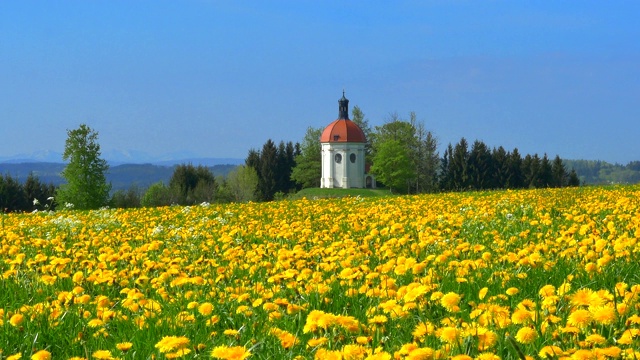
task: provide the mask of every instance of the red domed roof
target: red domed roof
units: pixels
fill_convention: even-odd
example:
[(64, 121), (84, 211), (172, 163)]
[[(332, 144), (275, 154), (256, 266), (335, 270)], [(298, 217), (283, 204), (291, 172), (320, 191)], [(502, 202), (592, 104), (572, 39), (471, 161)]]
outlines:
[(363, 132), (356, 123), (348, 119), (338, 119), (327, 126), (324, 130), (320, 138), (320, 143), (333, 142), (347, 142), (366, 143), (366, 138)]

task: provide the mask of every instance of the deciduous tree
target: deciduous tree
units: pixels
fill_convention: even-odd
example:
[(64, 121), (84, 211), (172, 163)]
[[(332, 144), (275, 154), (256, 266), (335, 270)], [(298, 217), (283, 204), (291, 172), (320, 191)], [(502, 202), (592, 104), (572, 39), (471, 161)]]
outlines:
[(81, 124), (77, 129), (67, 131), (68, 137), (66, 141), (62, 160), (68, 161), (67, 165), (60, 175), (68, 182), (60, 186), (57, 193), (56, 200), (61, 205), (72, 204), (75, 209), (96, 209), (108, 204), (111, 185), (107, 183), (105, 175), (109, 168), (107, 161), (101, 158), (100, 146), (97, 141), (99, 134), (85, 124)]
[(293, 180), (303, 188), (320, 187), (321, 167), (321, 150), (320, 137), (323, 129), (317, 128), (309, 127), (306, 132), (300, 148), (300, 155), (295, 157), (295, 165), (292, 170), (291, 175), (292, 180)]
[(413, 165), (406, 146), (398, 140), (392, 139), (388, 139), (376, 145), (377, 148), (375, 153), (371, 170), (377, 176), (380, 181), (391, 189), (404, 193), (408, 192), (409, 186), (415, 177), (415, 169)]
[(258, 175), (254, 168), (244, 165), (242, 165), (237, 167), (228, 174), (225, 183), (226, 188), (233, 202), (238, 202), (254, 201), (256, 197), (256, 191), (258, 184)]

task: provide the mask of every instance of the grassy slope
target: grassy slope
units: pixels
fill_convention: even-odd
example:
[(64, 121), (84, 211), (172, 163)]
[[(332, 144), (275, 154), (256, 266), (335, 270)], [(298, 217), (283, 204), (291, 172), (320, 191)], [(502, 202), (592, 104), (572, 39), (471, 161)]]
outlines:
[(342, 189), (334, 188), (336, 189), (322, 188), (308, 188), (302, 190), (295, 194), (290, 196), (289, 199), (301, 199), (305, 197), (308, 199), (319, 198), (337, 198), (349, 196), (373, 197), (376, 196), (389, 196), (393, 194), (387, 189), (358, 189), (354, 188), (350, 189)]

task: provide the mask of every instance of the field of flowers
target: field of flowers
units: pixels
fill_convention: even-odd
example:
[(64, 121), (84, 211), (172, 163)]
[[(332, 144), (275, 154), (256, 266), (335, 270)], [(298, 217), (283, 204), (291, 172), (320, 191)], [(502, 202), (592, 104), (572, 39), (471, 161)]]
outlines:
[(640, 359), (640, 186), (446, 194), (376, 198), (356, 198), (116, 210), (46, 212), (2, 215), (0, 231), (0, 359), (169, 359), (173, 358), (236, 359), (563, 359)]

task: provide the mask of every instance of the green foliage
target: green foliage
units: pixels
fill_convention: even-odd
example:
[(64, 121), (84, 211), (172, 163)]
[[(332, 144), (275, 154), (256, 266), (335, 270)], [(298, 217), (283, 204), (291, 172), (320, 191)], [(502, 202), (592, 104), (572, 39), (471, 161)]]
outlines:
[(569, 174), (567, 173), (566, 168), (561, 158), (557, 154), (552, 164), (552, 171), (551, 169), (553, 180), (553, 187), (565, 187), (568, 183)]
[(640, 182), (640, 161), (632, 161), (626, 165), (616, 164), (612, 164), (604, 161), (582, 160), (562, 160), (568, 169), (574, 169), (579, 177), (579, 182), (587, 184), (632, 184)]
[(440, 163), (439, 154), (437, 150), (437, 141), (432, 132), (426, 130), (424, 123), (416, 121), (416, 116), (413, 112), (410, 114), (411, 122), (415, 129), (415, 146), (414, 153), (415, 158), (414, 163), (416, 176), (412, 191), (416, 193), (431, 192), (436, 192), (438, 189), (438, 181), (437, 177)]
[(27, 209), (28, 205), (28, 199), (26, 196), (22, 186), (17, 180), (9, 175), (4, 176), (0, 175), (0, 210), (4, 212), (23, 211)]
[(369, 123), (368, 119), (365, 118), (365, 115), (359, 107), (360, 106), (355, 105), (352, 109), (351, 120), (357, 124), (363, 132), (367, 141), (365, 145), (365, 160), (366, 164), (371, 164), (372, 145), (373, 136), (373, 132)]
[(546, 154), (541, 158), (536, 154), (526, 156), (522, 158), (517, 148), (507, 153), (503, 147), (490, 151), (486, 144), (478, 140), (474, 142), (469, 152), (467, 140), (462, 138), (455, 148), (449, 143), (441, 162), (440, 184), (441, 190), (448, 190), (463, 191), (469, 189), (479, 190), (494, 189), (544, 188), (551, 187), (578, 186), (580, 182), (575, 172), (569, 173), (563, 160), (557, 155), (552, 163)]
[(54, 210), (55, 206), (53, 201), (55, 193), (55, 187), (51, 184), (45, 184), (40, 181), (39, 178), (31, 173), (27, 178), (23, 186), (24, 193), (27, 200), (31, 205), (30, 208), (26, 209), (28, 211), (39, 210), (43, 209), (50, 210)]
[(145, 207), (153, 207), (166, 206), (171, 205), (171, 191), (161, 182), (157, 182), (149, 187), (142, 197), (141, 201), (141, 205)]
[(495, 188), (493, 180), (493, 161), (491, 153), (485, 143), (477, 140), (473, 144), (469, 155), (467, 168), (468, 172), (469, 186), (473, 189), (479, 190), (480, 189), (486, 189)]
[[(440, 164), (436, 138), (431, 132), (426, 130), (424, 123), (417, 121), (416, 113), (410, 112), (410, 121), (402, 121), (397, 114), (390, 114), (390, 121), (382, 126), (376, 128), (376, 132), (372, 134), (373, 142), (373, 164), (372, 171), (378, 175), (378, 180), (385, 185), (405, 193), (410, 192), (418, 193), (427, 192), (434, 192), (438, 190), (438, 181), (437, 177)], [(397, 142), (403, 149), (403, 164), (397, 164), (384, 158), (384, 154), (396, 156), (400, 153), (398, 149), (388, 151), (397, 145), (386, 146), (388, 142)], [(411, 175), (411, 177), (402, 179), (403, 185), (399, 186), (400, 179), (393, 180), (394, 186), (387, 183), (391, 178), (401, 176)], [(397, 175), (391, 175), (394, 171)]]
[(29, 174), (24, 184), (21, 184), (18, 179), (8, 175), (4, 176), (0, 175), (0, 212), (18, 212), (40, 210), (55, 210), (54, 198), (55, 188), (52, 184), (44, 184), (34, 174)]
[(470, 181), (468, 171), (469, 157), (468, 144), (465, 138), (461, 138), (460, 142), (454, 147), (450, 160), (451, 182), (452, 190), (464, 190), (468, 188), (470, 184)]
[(191, 164), (177, 165), (169, 182), (172, 203), (183, 205), (192, 205), (204, 202), (214, 202), (217, 190), (217, 184), (214, 175), (208, 168), (201, 166), (196, 167)]
[(98, 133), (86, 125), (82, 123), (78, 129), (67, 131), (68, 137), (65, 144), (63, 159), (69, 162), (61, 174), (68, 181), (58, 189), (56, 200), (59, 204), (72, 204), (75, 209), (96, 209), (108, 204), (111, 185), (107, 183), (105, 175), (109, 168), (107, 161), (101, 158), (100, 146), (97, 141)]
[(415, 172), (407, 147), (403, 145), (400, 140), (392, 139), (388, 139), (378, 144), (374, 157), (371, 170), (378, 178), (382, 182), (391, 189), (404, 193), (408, 192), (409, 186), (409, 180), (415, 178)]
[(134, 184), (130, 186), (129, 190), (119, 190), (115, 191), (111, 198), (110, 203), (110, 207), (119, 208), (136, 208), (141, 206), (141, 196), (142, 192), (138, 186)]
[(278, 152), (274, 142), (270, 139), (264, 144), (260, 154), (259, 175), (259, 185), (258, 185), (262, 201), (268, 201), (273, 200), (274, 195), (277, 191), (276, 184), (276, 170), (278, 167)]
[(256, 192), (258, 184), (258, 175), (254, 168), (244, 165), (242, 165), (237, 167), (228, 174), (223, 186), (225, 193), (229, 195), (229, 199), (234, 202), (241, 202), (254, 201), (256, 198)]
[(301, 151), (299, 155), (295, 157), (295, 165), (292, 169), (291, 178), (293, 180), (303, 188), (320, 187), (321, 167), (321, 150), (320, 137), (322, 133), (322, 129), (318, 128), (308, 127), (301, 145)]
[(282, 140), (280, 144), (277, 148), (271, 139), (268, 139), (263, 146), (261, 152), (251, 149), (245, 161), (246, 165), (255, 169), (258, 176), (257, 199), (263, 201), (270, 201), (274, 199), (274, 195), (278, 192), (287, 193), (297, 190), (295, 183), (291, 178), (291, 173), (295, 163), (294, 158), (300, 154), (300, 146), (296, 144), (295, 146), (290, 142), (286, 144)]

